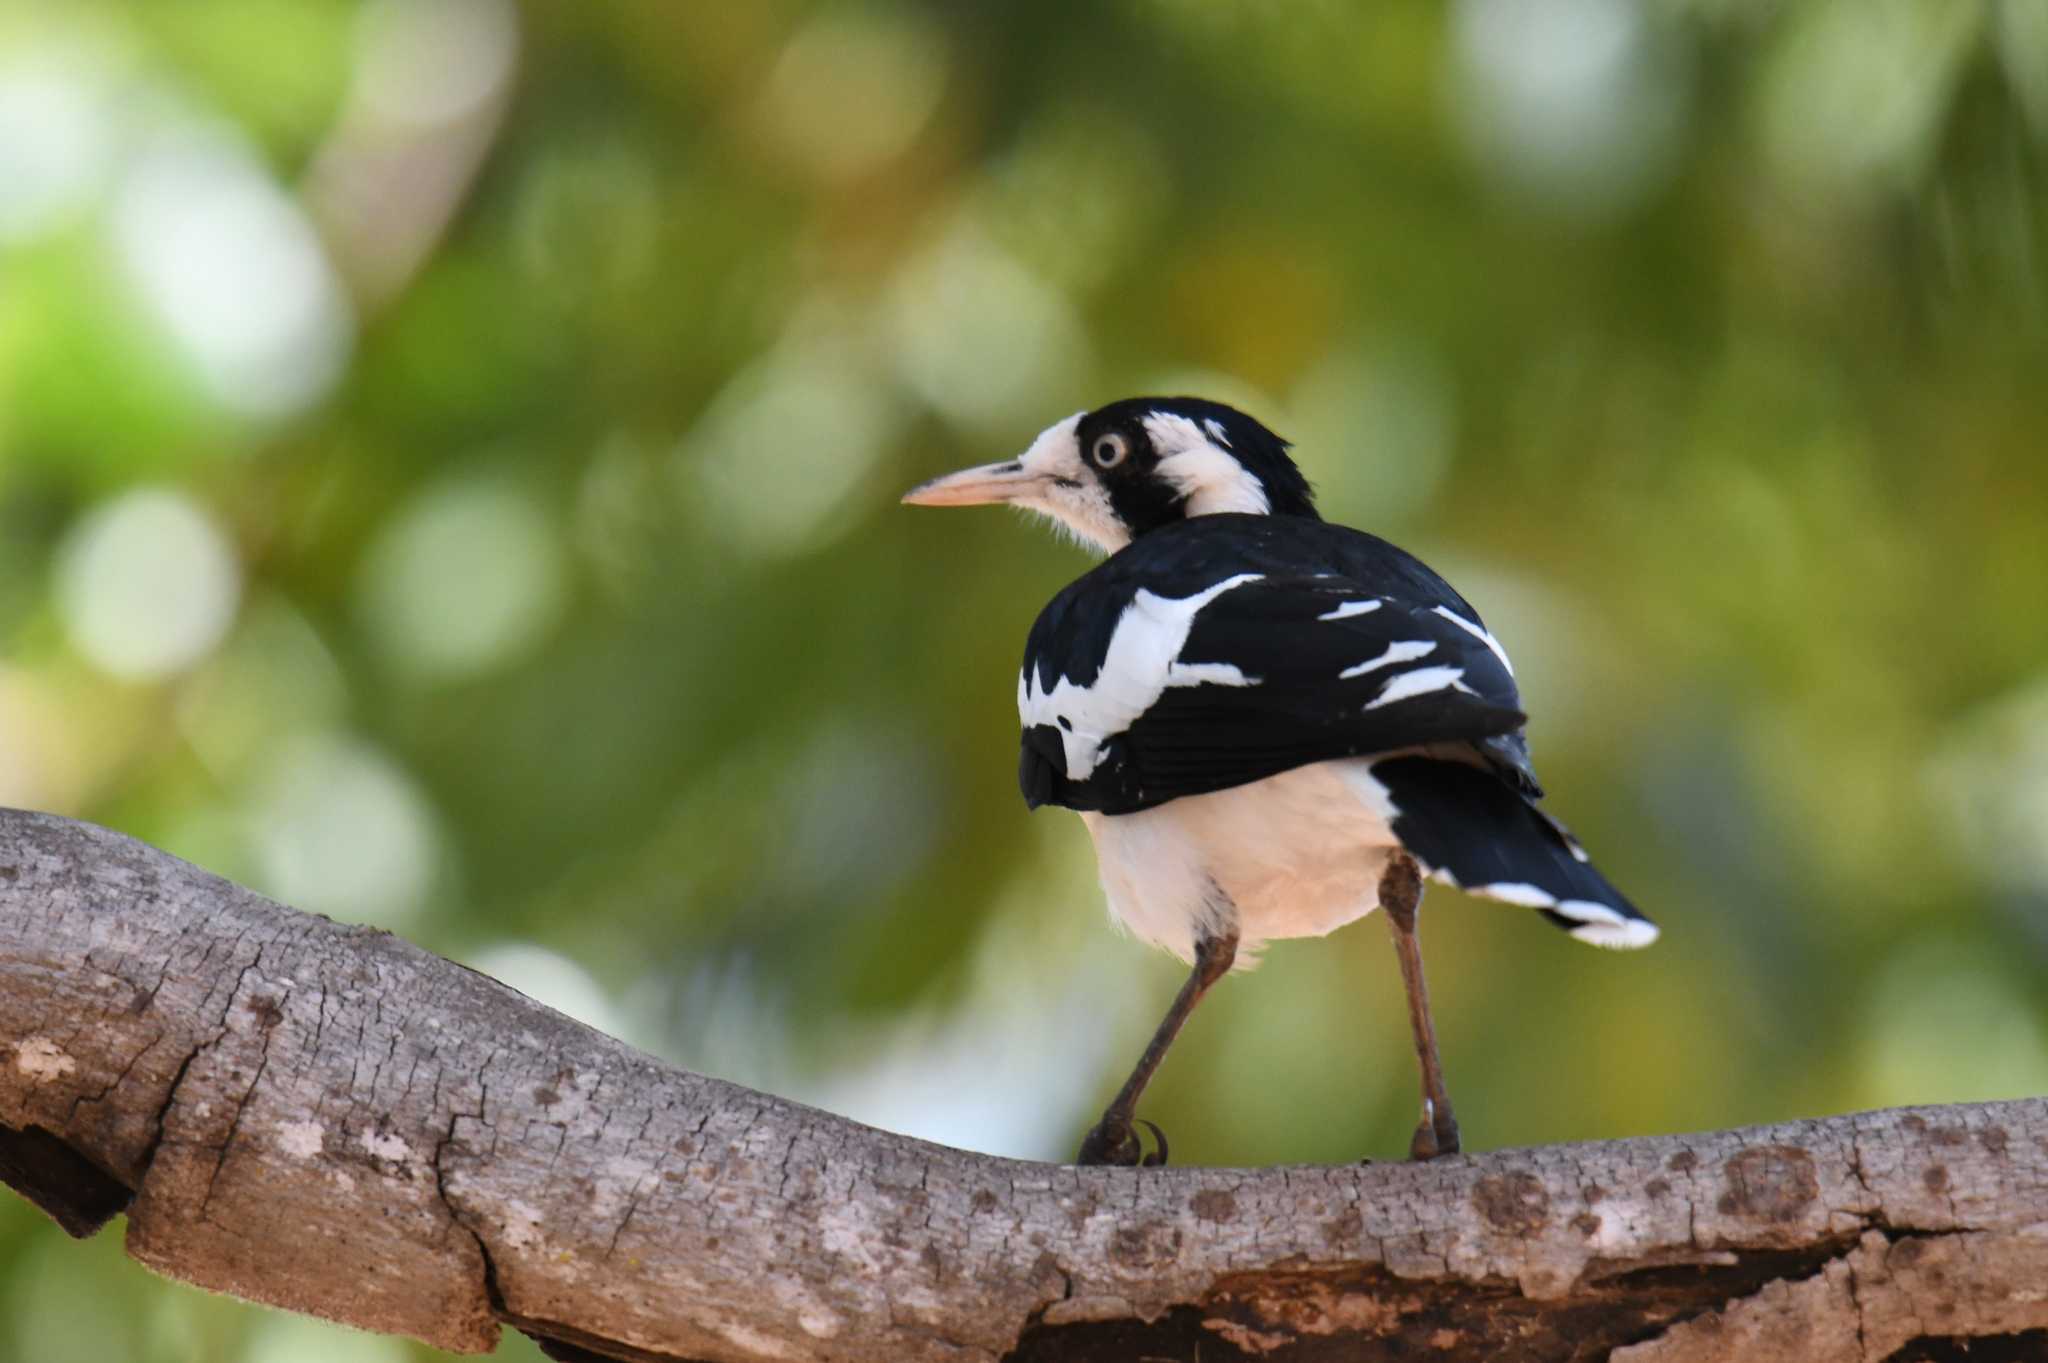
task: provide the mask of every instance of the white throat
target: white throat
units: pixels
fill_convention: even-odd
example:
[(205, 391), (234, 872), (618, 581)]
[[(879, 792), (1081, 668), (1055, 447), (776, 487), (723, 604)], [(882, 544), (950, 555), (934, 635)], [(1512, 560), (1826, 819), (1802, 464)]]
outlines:
[(1131, 542), (1129, 532), (1116, 515), (1100, 482), (1084, 464), (1076, 433), (1085, 412), (1075, 414), (1043, 431), (1019, 460), (1026, 470), (1047, 476), (1050, 480), (1041, 494), (1018, 500), (1016, 504), (1048, 517), (1081, 543), (1112, 554)]

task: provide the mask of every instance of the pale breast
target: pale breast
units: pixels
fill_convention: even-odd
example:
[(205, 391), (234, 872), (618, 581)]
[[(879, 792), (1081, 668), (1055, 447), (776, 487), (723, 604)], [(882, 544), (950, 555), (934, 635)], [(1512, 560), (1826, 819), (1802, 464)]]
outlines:
[(1247, 785), (1177, 800), (1129, 815), (1082, 814), (1095, 844), (1103, 884), (1113, 917), (1137, 937), (1191, 961), (1197, 936), (1236, 926), (1244, 961), (1266, 940), (1327, 934), (1376, 908), (1379, 879), (1395, 839), (1389, 827), (1385, 792), (1370, 774), (1367, 759), (1344, 759), (1305, 766)]

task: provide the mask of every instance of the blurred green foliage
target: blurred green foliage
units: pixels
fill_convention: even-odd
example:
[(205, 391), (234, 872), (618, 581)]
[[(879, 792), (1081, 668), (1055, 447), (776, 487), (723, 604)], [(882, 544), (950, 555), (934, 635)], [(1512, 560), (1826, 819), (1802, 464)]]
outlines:
[[(1033, 5), (264, 0), (6, 0), (0, 26), (0, 799), (107, 822), (309, 909), (386, 924), (683, 1063), (933, 1138), (1048, 1159), (1066, 1155), (1178, 982), (1178, 970), (1104, 928), (1083, 830), (1057, 810), (1027, 817), (1013, 790), (1013, 671), (1030, 618), (1084, 559), (997, 513), (907, 512), (894, 494), (933, 472), (1004, 456), (1064, 414), (1138, 391), (1187, 390), (1241, 403), (1292, 438), (1331, 515), (1394, 537), (1458, 581), (1517, 656), (1552, 802), (1666, 932), (1646, 955), (1588, 952), (1529, 915), (1433, 891), (1427, 933), (1446, 1063), (1471, 1148), (1758, 1122), (1876, 1105), (2041, 1093), (2048, 1066), (2048, 8), (2025, 0), (1601, 0), (1242, 4), (1205, 0)], [(1413, 1119), (1413, 1079), (1391, 955), (1375, 921), (1320, 943), (1287, 943), (1203, 1008), (1146, 1103), (1185, 1161), (1249, 1163), (1396, 1155)], [(110, 1237), (77, 1247), (15, 1201), (0, 1203), (0, 1357), (387, 1361), (426, 1353), (206, 1298), (125, 1265)]]

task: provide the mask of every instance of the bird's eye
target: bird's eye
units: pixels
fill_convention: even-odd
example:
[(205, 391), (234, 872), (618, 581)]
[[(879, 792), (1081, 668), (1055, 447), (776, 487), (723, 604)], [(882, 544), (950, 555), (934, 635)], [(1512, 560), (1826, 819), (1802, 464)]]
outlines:
[(1092, 453), (1093, 462), (1100, 468), (1109, 469), (1121, 462), (1129, 451), (1126, 439), (1121, 434), (1111, 433), (1102, 436), (1095, 442)]

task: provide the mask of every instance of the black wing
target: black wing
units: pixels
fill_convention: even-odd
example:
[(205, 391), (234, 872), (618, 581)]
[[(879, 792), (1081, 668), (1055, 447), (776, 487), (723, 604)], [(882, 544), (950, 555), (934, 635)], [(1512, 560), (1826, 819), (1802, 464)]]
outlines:
[(1254, 781), (1307, 763), (1449, 741), (1498, 746), (1495, 762), (1520, 769), (1520, 701), (1504, 655), (1467, 604), (1418, 562), (1384, 542), (1338, 527), (1295, 521), (1277, 538), (1262, 523), (1253, 537), (1230, 524), (1263, 518), (1204, 517), (1140, 540), (1056, 597), (1033, 630), (1018, 700), (1024, 725), (1020, 779), (1027, 800), (1118, 814)]

